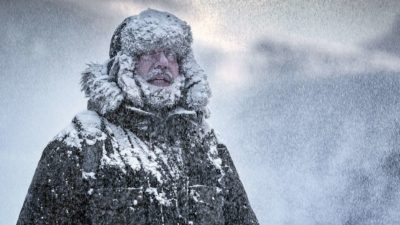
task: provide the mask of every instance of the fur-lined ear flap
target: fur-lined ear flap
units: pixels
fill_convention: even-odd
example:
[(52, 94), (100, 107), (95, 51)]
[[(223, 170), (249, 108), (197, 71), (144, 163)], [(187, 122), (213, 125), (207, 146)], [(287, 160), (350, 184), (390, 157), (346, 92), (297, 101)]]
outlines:
[(81, 89), (89, 99), (89, 104), (90, 108), (94, 110), (103, 115), (109, 112), (116, 110), (121, 104), (124, 98), (124, 94), (118, 86), (108, 74), (108, 70), (107, 66), (110, 61), (107, 61), (104, 65), (94, 64), (89, 64), (87, 69), (82, 73), (81, 84)]
[(184, 103), (189, 109), (197, 111), (206, 111), (205, 107), (207, 106), (208, 100), (211, 96), (211, 91), (207, 79), (207, 77), (203, 69), (202, 70), (195, 60), (191, 50), (182, 61), (182, 66), (181, 70), (186, 78), (185, 90), (186, 94)]
[(120, 67), (118, 61), (117, 59), (116, 61), (116, 57), (112, 57), (107, 64), (107, 73), (112, 81), (116, 81)]
[[(143, 102), (141, 90), (139, 86), (133, 77), (133, 73), (135, 65), (133, 61), (132, 57), (128, 56), (124, 54), (118, 53), (114, 60), (115, 60), (114, 64), (118, 64), (118, 70), (116, 69), (114, 70), (118, 72), (115, 74), (117, 83), (125, 95), (126, 99), (128, 100), (136, 107), (142, 108), (144, 103)], [(111, 70), (115, 67), (117, 66), (113, 66)]]

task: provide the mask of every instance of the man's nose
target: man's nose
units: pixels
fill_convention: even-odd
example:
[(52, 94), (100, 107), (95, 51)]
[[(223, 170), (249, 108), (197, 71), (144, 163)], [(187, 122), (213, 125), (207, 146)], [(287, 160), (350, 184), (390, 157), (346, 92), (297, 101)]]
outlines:
[(168, 67), (169, 63), (167, 57), (166, 57), (164, 52), (160, 52), (159, 55), (156, 65), (157, 68), (157, 66), (165, 68)]

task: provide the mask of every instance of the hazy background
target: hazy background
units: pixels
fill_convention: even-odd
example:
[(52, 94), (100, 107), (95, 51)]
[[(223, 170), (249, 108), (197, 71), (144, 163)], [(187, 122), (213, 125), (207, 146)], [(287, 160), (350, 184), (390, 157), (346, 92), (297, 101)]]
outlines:
[(228, 147), (247, 191), (252, 207), (262, 225), (313, 225), (400, 224), (400, 1), (345, 0), (331, 1), (288, 0), (260, 1), (121, 1), (47, 1), (43, 0), (11, 1), (0, 0), (0, 161), (0, 224), (15, 224), (38, 161), (45, 146), (60, 130), (68, 125), (75, 114), (85, 109), (86, 101), (80, 90), (80, 74), (89, 62), (104, 62), (108, 57), (109, 44), (113, 31), (125, 17), (136, 14), (149, 7), (174, 13), (191, 24), (194, 37), (194, 50), (198, 61), (208, 73), (213, 92), (210, 107), (212, 113), (210, 121)]

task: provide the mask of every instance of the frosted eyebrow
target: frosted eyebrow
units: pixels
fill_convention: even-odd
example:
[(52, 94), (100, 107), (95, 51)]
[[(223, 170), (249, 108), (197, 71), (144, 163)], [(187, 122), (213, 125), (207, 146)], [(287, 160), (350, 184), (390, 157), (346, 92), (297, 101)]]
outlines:
[(170, 49), (167, 49), (163, 50), (152, 50), (148, 52), (143, 53), (140, 57), (146, 60), (156, 59), (154, 58), (160, 54), (160, 53), (164, 53), (168, 60), (172, 61), (173, 60), (178, 60), (178, 54), (174, 51)]
[(169, 50), (165, 50), (164, 53), (167, 57), (170, 56), (176, 58), (177, 58), (177, 53), (175, 51), (168, 49)]

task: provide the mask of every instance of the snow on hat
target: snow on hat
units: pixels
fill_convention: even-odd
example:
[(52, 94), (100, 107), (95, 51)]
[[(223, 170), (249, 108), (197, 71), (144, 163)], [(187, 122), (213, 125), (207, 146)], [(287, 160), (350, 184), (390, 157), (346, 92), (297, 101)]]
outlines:
[(190, 27), (186, 22), (167, 12), (163, 12), (151, 9), (149, 9), (140, 13), (139, 15), (126, 18), (118, 27), (114, 33), (111, 42), (109, 54), (111, 58), (117, 55), (120, 51), (124, 54), (133, 56), (134, 55), (139, 55), (157, 48), (168, 48), (174, 50), (180, 57), (184, 57), (190, 50), (190, 47), (193, 40)]

